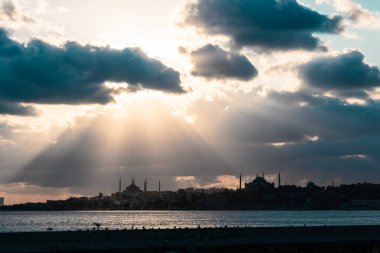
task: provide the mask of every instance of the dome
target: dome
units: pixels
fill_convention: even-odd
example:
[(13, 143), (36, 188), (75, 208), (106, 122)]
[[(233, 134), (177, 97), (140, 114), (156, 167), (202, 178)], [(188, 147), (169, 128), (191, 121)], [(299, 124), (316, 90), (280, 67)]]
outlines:
[(257, 183), (260, 184), (267, 183), (267, 182), (264, 177), (256, 177), (253, 181), (256, 185)]

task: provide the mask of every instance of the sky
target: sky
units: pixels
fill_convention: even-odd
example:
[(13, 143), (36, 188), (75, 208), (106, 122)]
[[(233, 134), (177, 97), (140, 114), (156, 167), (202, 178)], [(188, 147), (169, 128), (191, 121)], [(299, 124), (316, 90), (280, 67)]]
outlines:
[(125, 188), (134, 177), (141, 188), (146, 177), (149, 190), (157, 190), (159, 180), (163, 191), (189, 187), (237, 187), (240, 172), (245, 183), (258, 174), (264, 173), (267, 180), (276, 182), (279, 172), (284, 183), (302, 185), (310, 181), (320, 185), (329, 185), (334, 180), (335, 185), (362, 182), (380, 182), (380, 33), (380, 0), (344, 0), (130, 0), (0, 0), (0, 196), (5, 197), (6, 204), (41, 201), (116, 192), (120, 177)]

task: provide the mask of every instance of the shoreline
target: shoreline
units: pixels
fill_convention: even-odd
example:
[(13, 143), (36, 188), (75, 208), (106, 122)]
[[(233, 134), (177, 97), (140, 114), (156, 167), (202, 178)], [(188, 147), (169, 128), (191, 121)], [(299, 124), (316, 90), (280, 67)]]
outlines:
[[(356, 226), (333, 226), (277, 227), (234, 227), (200, 228), (156, 229), (110, 230), (27, 232), (0, 233), (0, 252), (18, 253), (24, 252), (123, 252), (164, 252), (168, 250), (176, 252), (215, 252), (237, 252), (254, 249), (258, 250), (262, 249), (269, 253), (268, 249), (281, 248), (286, 249), (308, 247), (324, 248), (323, 253), (333, 249), (345, 247), (362, 249), (367, 251), (368, 247), (375, 248), (380, 247), (380, 225), (360, 225)], [(187, 251), (191, 248), (197, 251)]]

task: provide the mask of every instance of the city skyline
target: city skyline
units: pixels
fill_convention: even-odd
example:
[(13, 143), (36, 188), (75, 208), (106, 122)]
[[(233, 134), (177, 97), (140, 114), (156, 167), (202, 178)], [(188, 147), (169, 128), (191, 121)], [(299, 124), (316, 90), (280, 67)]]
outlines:
[(88, 196), (98, 191), (105, 192), (120, 187), (117, 180), (133, 174), (142, 188), (156, 188), (171, 190), (186, 188), (240, 188), (239, 177), (244, 182), (251, 182), (257, 173), (265, 172), (268, 181), (277, 183), (277, 175), (281, 173), (281, 182), (304, 186), (310, 181), (323, 186), (363, 182), (380, 183), (380, 43), (380, 5), (378, 1), (354, 0), (141, 0), (115, 0), (108, 2), (98, 0), (0, 0), (0, 195), (9, 203), (35, 202), (79, 196)]
[[(272, 185), (277, 188), (281, 186), (288, 186), (307, 187), (308, 184), (315, 184), (312, 180), (303, 182), (300, 184), (289, 183), (281, 181), (281, 173), (279, 173), (274, 177), (271, 175), (266, 175), (262, 172), (260, 176), (258, 172), (255, 176), (248, 176), (242, 177), (241, 173), (235, 177), (236, 181), (235, 187), (231, 184), (229, 188), (223, 185), (219, 186), (203, 186), (189, 185), (182, 188), (173, 189), (169, 189), (161, 188), (160, 180), (151, 182), (146, 176), (141, 183), (134, 177), (120, 177), (117, 184), (116, 191), (109, 189), (105, 192), (108, 194), (111, 193), (122, 192), (130, 186), (135, 185), (144, 192), (153, 191), (158, 191), (156, 192), (165, 191), (174, 191), (182, 189), (197, 189), (201, 190), (214, 189), (242, 190), (247, 188), (247, 184), (249, 184), (260, 178), (264, 179), (268, 183)], [(317, 185), (323, 187), (338, 187), (341, 185), (335, 185), (334, 180), (332, 178), (330, 184), (324, 185)], [(366, 182), (354, 182), (357, 183), (368, 183)]]
[(264, 172), (260, 176), (258, 173), (252, 181), (244, 182), (244, 187), (240, 173), (238, 185), (236, 189), (220, 188), (188, 188), (173, 190), (162, 189), (159, 180), (157, 189), (147, 189), (148, 180), (144, 178), (144, 186), (143, 190), (136, 184), (136, 180), (132, 177), (130, 183), (123, 187), (121, 177), (118, 181), (118, 189), (109, 194), (100, 192), (95, 195), (72, 197), (56, 200), (48, 200), (44, 202), (30, 202), (12, 205), (4, 202), (4, 198), (0, 198), (0, 211), (53, 211), (126, 210), (380, 210), (379, 190), (380, 184), (363, 183), (336, 186), (333, 180), (328, 187), (320, 186), (310, 181), (304, 186), (281, 184), (281, 173), (277, 176), (278, 184), (265, 180)]

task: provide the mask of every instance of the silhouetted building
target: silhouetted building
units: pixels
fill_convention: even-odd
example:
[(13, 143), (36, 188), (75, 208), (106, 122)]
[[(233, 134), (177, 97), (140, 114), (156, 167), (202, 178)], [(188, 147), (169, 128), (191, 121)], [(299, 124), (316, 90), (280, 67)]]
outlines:
[(241, 191), (242, 187), (242, 178), (240, 173), (239, 184), (239, 188)]
[[(336, 210), (380, 210), (380, 184), (362, 183), (329, 187), (319, 186), (310, 181), (305, 187), (282, 184), (279, 174), (279, 188), (274, 188), (274, 183), (269, 182), (262, 176), (257, 175), (253, 181), (245, 184), (246, 190), (240, 190), (237, 184), (238, 191), (225, 188), (188, 188), (175, 191), (161, 191), (160, 180), (158, 187), (160, 192), (156, 191), (144, 192), (137, 187), (134, 180), (121, 193), (118, 191), (108, 196), (101, 193), (93, 197), (86, 197), (70, 198), (66, 200), (51, 200), (44, 203), (32, 203), (1, 206), (0, 210), (45, 210), (49, 211), (56, 210), (230, 210), (234, 209), (245, 210), (266, 209), (270, 210), (285, 209), (319, 210), (323, 209)], [(4, 198), (0, 198), (0, 203), (4, 204)]]
[(310, 189), (314, 189), (317, 188), (316, 184), (313, 182), (311, 181), (307, 183), (306, 188)]
[(122, 188), (121, 183), (121, 178), (119, 178), (119, 191), (120, 193)]
[(0, 197), (0, 206), (3, 206), (4, 204), (4, 197)]
[(139, 193), (143, 191), (135, 184), (135, 179), (133, 178), (130, 185), (126, 187), (126, 188), (123, 192), (124, 196), (126, 194), (130, 194)]
[(263, 190), (267, 189), (274, 188), (274, 183), (271, 183), (265, 180), (264, 175), (261, 176), (261, 177), (257, 175), (255, 179), (251, 182), (247, 183), (245, 183), (245, 189), (249, 191), (259, 190)]
[(147, 192), (147, 180), (145, 177), (144, 184), (144, 192)]

